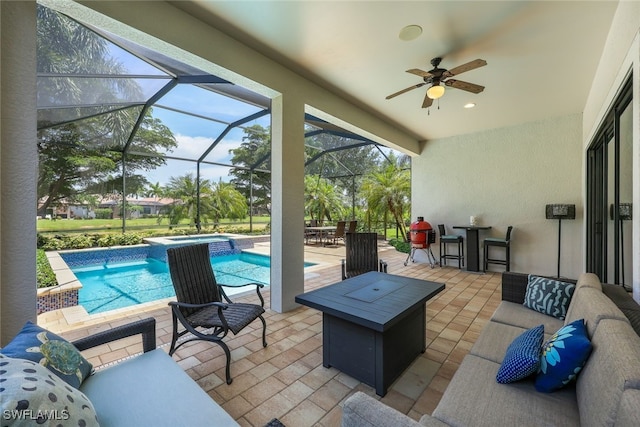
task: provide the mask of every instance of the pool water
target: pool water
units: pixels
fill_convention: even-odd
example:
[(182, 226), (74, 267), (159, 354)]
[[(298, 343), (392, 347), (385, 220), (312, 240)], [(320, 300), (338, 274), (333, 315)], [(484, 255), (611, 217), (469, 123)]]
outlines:
[[(71, 268), (74, 273), (83, 286), (79, 292), (79, 303), (91, 314), (97, 313), (142, 303), (175, 296), (167, 264), (154, 258), (146, 258), (146, 260)], [(270, 257), (254, 254), (242, 253), (238, 254), (212, 257), (211, 259), (217, 282), (221, 284), (237, 285), (255, 282), (269, 285), (270, 277)], [(231, 288), (226, 288), (227, 294), (232, 294)], [(249, 286), (240, 291), (253, 290)]]

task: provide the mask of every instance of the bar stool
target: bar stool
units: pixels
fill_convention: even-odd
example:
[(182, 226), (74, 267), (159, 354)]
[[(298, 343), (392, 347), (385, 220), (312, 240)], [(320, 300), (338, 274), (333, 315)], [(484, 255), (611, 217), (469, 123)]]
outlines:
[[(447, 235), (444, 224), (438, 224), (438, 227), (440, 235), (440, 265), (443, 266), (443, 259), (445, 263), (450, 259), (458, 259), (458, 268), (464, 267), (464, 258), (463, 237), (458, 235)], [(452, 243), (457, 245), (458, 249), (457, 254), (449, 254), (446, 250), (447, 244), (452, 244)]]
[[(495, 238), (487, 238), (483, 240), (484, 248), (484, 266), (483, 270), (486, 272), (489, 263), (503, 265), (506, 267), (506, 271), (510, 271), (510, 247), (511, 233), (514, 226), (508, 226), (506, 237), (505, 239)], [(489, 246), (498, 247), (505, 247), (505, 259), (489, 258)]]

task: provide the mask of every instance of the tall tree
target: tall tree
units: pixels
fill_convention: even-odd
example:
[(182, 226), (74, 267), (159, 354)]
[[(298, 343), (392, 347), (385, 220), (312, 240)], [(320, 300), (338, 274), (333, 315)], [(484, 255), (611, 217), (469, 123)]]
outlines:
[(362, 188), (362, 192), (367, 204), (369, 210), (373, 212), (382, 212), (384, 216), (388, 213), (392, 216), (404, 239), (406, 239), (406, 232), (405, 217), (408, 213), (410, 206), (410, 194), (411, 186), (410, 171), (403, 167), (405, 159), (396, 157), (394, 154), (389, 154), (389, 161), (382, 164), (377, 170), (373, 171), (364, 177)]
[(229, 151), (232, 155), (231, 161), (233, 165), (241, 166), (244, 168), (234, 168), (228, 173), (233, 177), (230, 181), (241, 194), (250, 202), (251, 195), (253, 195), (253, 207), (261, 210), (265, 212), (270, 212), (271, 196), (271, 173), (253, 170), (251, 168), (256, 168), (264, 170), (270, 170), (270, 156), (271, 148), (270, 129), (259, 125), (253, 125), (244, 129), (245, 134), (239, 147)]
[(220, 181), (216, 184), (212, 184), (209, 180), (204, 179), (200, 180), (200, 215), (199, 222), (197, 217), (198, 197), (198, 183), (193, 174), (188, 174), (178, 177), (171, 177), (163, 193), (174, 200), (167, 215), (170, 226), (175, 225), (188, 217), (190, 225), (199, 227), (200, 223), (208, 224), (210, 222), (218, 223), (223, 218), (245, 218), (247, 213), (247, 205), (243, 195), (236, 190), (231, 184)]
[(217, 184), (213, 184), (210, 197), (212, 199), (209, 204), (213, 210), (211, 214), (215, 222), (220, 222), (221, 218), (238, 219), (242, 219), (247, 216), (248, 208), (245, 197), (230, 183), (225, 183), (220, 179)]
[[(124, 66), (109, 56), (109, 46), (105, 40), (88, 29), (48, 8), (37, 5), (37, 36), (38, 86), (38, 104), (42, 106), (58, 106), (67, 107), (48, 111), (39, 122), (38, 144), (40, 161), (40, 173), (38, 183), (39, 214), (43, 215), (50, 206), (64, 198), (71, 202), (87, 192), (100, 193), (138, 194), (147, 183), (143, 173), (166, 163), (159, 153), (172, 150), (177, 144), (171, 131), (147, 111), (131, 143), (136, 152), (150, 154), (150, 157), (126, 156), (125, 179), (131, 184), (127, 190), (122, 189), (123, 157), (122, 151), (142, 110), (138, 107), (108, 112), (108, 107), (95, 107), (116, 103), (127, 103), (131, 98), (139, 99), (142, 92), (134, 79), (112, 78), (82, 78), (88, 75), (117, 75), (126, 71)], [(88, 117), (82, 120), (68, 123), (73, 118)], [(55, 123), (67, 123), (56, 128)], [(47, 120), (50, 127), (43, 126)]]
[(304, 179), (305, 183), (305, 213), (313, 219), (317, 219), (322, 222), (325, 219), (332, 221), (332, 218), (341, 217), (344, 212), (344, 202), (341, 195), (331, 183), (331, 182), (316, 175), (306, 175)]

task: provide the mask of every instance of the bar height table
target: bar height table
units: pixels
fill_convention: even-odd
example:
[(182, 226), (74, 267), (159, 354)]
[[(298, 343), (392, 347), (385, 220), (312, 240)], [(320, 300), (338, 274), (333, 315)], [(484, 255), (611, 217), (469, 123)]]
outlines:
[(479, 252), (479, 231), (491, 229), (491, 226), (453, 226), (454, 229), (462, 229), (466, 230), (466, 246), (467, 252), (466, 256), (467, 262), (467, 271), (475, 272), (479, 272), (480, 261)]

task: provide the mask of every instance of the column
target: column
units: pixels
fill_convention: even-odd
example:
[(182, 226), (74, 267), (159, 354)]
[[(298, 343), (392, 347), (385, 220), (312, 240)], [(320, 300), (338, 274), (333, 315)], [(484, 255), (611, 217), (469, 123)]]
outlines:
[(303, 225), (304, 215), (304, 103), (293, 95), (287, 93), (272, 100), (272, 138), (271, 142), (272, 170), (271, 248), (271, 309), (277, 312), (286, 312), (298, 306), (294, 300), (295, 296), (304, 292), (304, 229)]
[(36, 211), (38, 163), (36, 120), (36, 1), (2, 2), (0, 4), (0, 224), (0, 345), (6, 345), (28, 320), (36, 321), (36, 278), (35, 269), (36, 247)]

